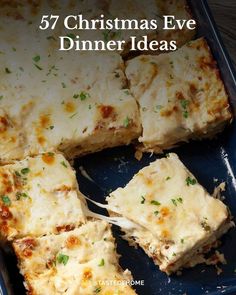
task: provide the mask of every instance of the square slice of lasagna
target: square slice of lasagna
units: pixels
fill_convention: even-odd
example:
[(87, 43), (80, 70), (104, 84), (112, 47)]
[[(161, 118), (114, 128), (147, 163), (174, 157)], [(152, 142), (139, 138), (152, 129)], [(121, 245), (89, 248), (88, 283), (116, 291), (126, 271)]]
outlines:
[(197, 181), (195, 177), (190, 173), (175, 154), (171, 154), (168, 158), (157, 160), (138, 172), (128, 184), (123, 188), (119, 188), (110, 194), (107, 198), (108, 208), (112, 215), (117, 215), (126, 218), (130, 226), (123, 227), (127, 238), (136, 242), (153, 260), (155, 264), (159, 266), (161, 270), (169, 274), (177, 271), (186, 265), (196, 255), (210, 249), (216, 242), (232, 225), (230, 214), (227, 207), (218, 199), (211, 197)]
[[(139, 136), (141, 131), (140, 127), (138, 106), (135, 100), (127, 88), (127, 81), (124, 74), (124, 62), (119, 54), (108, 52), (58, 51), (58, 39), (61, 33), (59, 23), (54, 31), (55, 37), (46, 32), (38, 29), (42, 13), (40, 9), (42, 3), (50, 5), (50, 1), (42, 1), (39, 5), (31, 7), (29, 3), (23, 3), (22, 7), (6, 3), (1, 13), (0, 24), (1, 28), (0, 35), (1, 42), (0, 47), (1, 78), (0, 87), (0, 161), (4, 163), (13, 159), (19, 159), (45, 152), (59, 150), (71, 158), (75, 156), (97, 151), (105, 148), (128, 144)], [(30, 9), (23, 9), (25, 5)]]
[(16, 254), (19, 260), (20, 273), (25, 277), (25, 285), (29, 294), (41, 295), (50, 294), (61, 294), (70, 295), (81, 294), (85, 295), (100, 294), (137, 294), (127, 285), (132, 278), (128, 270), (123, 271), (119, 265), (114, 239), (111, 232), (109, 224), (103, 221), (97, 221), (95, 222), (89, 222), (81, 227), (70, 232), (38, 238), (25, 238), (15, 241), (13, 245)]
[(24, 160), (0, 167), (0, 234), (4, 240), (11, 240), (27, 236), (41, 236), (47, 234), (70, 230), (84, 223), (85, 219), (83, 211), (84, 201), (83, 196), (79, 191), (74, 170), (61, 154), (46, 153), (33, 158), (29, 157)]
[(215, 61), (205, 40), (202, 38), (187, 44), (180, 49), (173, 53), (164, 54), (157, 56), (140, 56), (128, 62), (126, 73), (131, 87), (131, 91), (137, 100), (140, 106), (141, 122), (143, 130), (143, 134), (139, 139), (142, 145), (142, 149), (146, 151), (153, 151), (157, 152), (174, 147), (182, 142), (186, 142), (192, 139), (210, 138), (223, 129), (227, 123), (231, 121), (232, 117), (227, 94), (222, 81)]

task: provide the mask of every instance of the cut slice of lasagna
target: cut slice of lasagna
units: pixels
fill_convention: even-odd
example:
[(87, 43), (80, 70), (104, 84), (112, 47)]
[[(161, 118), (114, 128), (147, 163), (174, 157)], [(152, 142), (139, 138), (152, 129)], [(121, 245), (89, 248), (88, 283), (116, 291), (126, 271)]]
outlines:
[(132, 93), (137, 100), (140, 106), (141, 121), (143, 133), (139, 140), (142, 144), (142, 149), (146, 151), (152, 151), (159, 152), (190, 140), (191, 139), (201, 139), (207, 137), (211, 138), (217, 133), (221, 131), (232, 118), (228, 98), (215, 61), (205, 40), (203, 38), (189, 43), (174, 53), (163, 54), (158, 56), (140, 56), (128, 62), (126, 73), (130, 83)]
[[(121, 226), (130, 240), (134, 240), (153, 260), (155, 264), (159, 266), (161, 270), (169, 274), (177, 271), (190, 262), (193, 257), (210, 249), (215, 243), (232, 225), (230, 214), (227, 207), (218, 199), (211, 197), (197, 181), (195, 177), (190, 173), (175, 154), (170, 154), (168, 158), (157, 160), (138, 172), (130, 182), (123, 188), (119, 188), (110, 194), (107, 198), (108, 205), (107, 207), (112, 216), (119, 215), (113, 219), (119, 224), (119, 218), (123, 217)], [(125, 217), (127, 223), (123, 222)]]
[(27, 237), (16, 241), (13, 244), (15, 252), (19, 260), (20, 273), (25, 277), (25, 285), (29, 293), (37, 295), (54, 294), (65, 294), (70, 295), (81, 294), (85, 295), (100, 294), (137, 294), (127, 285), (132, 278), (128, 270), (123, 271), (119, 265), (118, 260), (118, 256), (115, 249), (116, 248), (109, 224), (103, 221), (98, 221), (94, 222), (89, 222), (81, 227), (70, 232), (38, 238)]
[(0, 235), (2, 239), (9, 241), (26, 236), (31, 236), (35, 237), (53, 233), (58, 233), (70, 230), (84, 223), (85, 219), (83, 211), (83, 206), (85, 206), (83, 195), (79, 191), (74, 170), (61, 154), (45, 153), (34, 158), (29, 157), (24, 160), (0, 167)]
[[(6, 3), (1, 11), (0, 29), (0, 59), (1, 67), (0, 76), (1, 80), (0, 87), (0, 161), (5, 162), (15, 159), (19, 159), (45, 152), (59, 150), (64, 152), (67, 156), (71, 157), (97, 151), (106, 148), (129, 143), (140, 135), (140, 127), (138, 107), (135, 100), (127, 88), (127, 81), (124, 74), (124, 63), (118, 53), (82, 52), (59, 52), (57, 38), (61, 32), (59, 23), (54, 32), (57, 36), (50, 36), (48, 32), (37, 29), (42, 15), (41, 4), (48, 1), (43, 1), (37, 5), (32, 7), (28, 2), (21, 5)], [(49, 7), (48, 11), (54, 10), (60, 14), (60, 8), (55, 4), (55, 8)]]

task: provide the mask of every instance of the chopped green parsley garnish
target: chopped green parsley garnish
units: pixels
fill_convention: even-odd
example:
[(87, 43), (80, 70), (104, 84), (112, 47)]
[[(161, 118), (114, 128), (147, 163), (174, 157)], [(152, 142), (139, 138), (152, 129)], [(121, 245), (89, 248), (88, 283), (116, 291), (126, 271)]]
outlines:
[(183, 200), (180, 196), (178, 199), (177, 197), (177, 201), (182, 204), (183, 202)]
[(75, 113), (69, 117), (71, 119), (77, 115), (77, 112)]
[(126, 95), (130, 95), (130, 94), (129, 90), (125, 90), (124, 92)]
[(171, 177), (170, 176), (166, 177), (165, 181), (166, 180), (167, 181), (171, 179)]
[(77, 38), (76, 37), (76, 35), (72, 33), (69, 33), (68, 35), (67, 33), (67, 37), (69, 37), (73, 39)]
[(197, 183), (196, 179), (189, 177), (188, 178), (187, 176), (186, 181), (187, 186), (194, 185)]
[(5, 68), (5, 72), (8, 74), (10, 74), (12, 72), (8, 69), (10, 68)]
[(183, 203), (183, 199), (180, 197), (176, 198), (178, 199), (171, 199), (172, 203), (176, 206), (178, 205), (178, 203), (182, 204)]
[(61, 84), (63, 88), (66, 88), (66, 85), (63, 81)]
[(189, 105), (189, 100), (183, 99), (180, 101), (181, 106), (183, 109), (183, 117), (187, 119), (189, 115), (187, 108)]
[(123, 124), (123, 125), (126, 129), (129, 125), (130, 123), (130, 120), (128, 116), (124, 119)]
[(176, 206), (177, 206), (177, 201), (175, 199), (171, 199), (172, 203)]
[(159, 211), (155, 211), (154, 214), (157, 216), (159, 213)]
[(141, 203), (142, 204), (144, 204), (146, 200), (144, 196), (141, 196), (141, 200), (142, 198)]
[(86, 92), (82, 91), (79, 96), (81, 100), (81, 101), (85, 100), (90, 97), (90, 94)]
[(28, 198), (29, 197), (28, 194), (27, 194), (23, 192), (17, 192), (16, 195), (16, 199), (19, 200), (22, 198)]
[(63, 166), (66, 168), (68, 167), (66, 163), (64, 162), (66, 161), (62, 161), (61, 164)]
[(35, 64), (34, 65), (38, 70), (42, 70), (42, 67), (38, 66), (40, 65)]
[(11, 205), (11, 201), (9, 197), (7, 196), (2, 196), (1, 198), (3, 203), (5, 204), (3, 205), (10, 206)]
[(3, 95), (1, 95), (0, 98), (1, 101), (3, 99)]
[(101, 259), (100, 263), (97, 265), (100, 266), (100, 267), (105, 265), (105, 263), (104, 259)]
[(201, 222), (201, 225), (204, 230), (208, 232), (211, 230), (211, 227), (208, 225), (206, 220), (205, 220)]
[(30, 171), (30, 169), (28, 168), (24, 168), (20, 171), (22, 172), (20, 173), (24, 175), (29, 173)]
[(70, 257), (66, 255), (59, 253), (61, 254), (58, 254), (57, 258), (57, 262), (60, 264), (62, 264), (66, 265), (68, 262), (69, 258)]
[(162, 205), (157, 201), (153, 200), (150, 202), (152, 205), (158, 206)]
[(183, 245), (184, 243), (184, 239), (182, 237), (181, 242)]
[(98, 287), (94, 289), (94, 293), (96, 294), (100, 292), (102, 289), (101, 287)]
[(33, 57), (33, 61), (37, 63), (38, 62), (40, 61), (40, 57), (41, 56), (37, 55)]

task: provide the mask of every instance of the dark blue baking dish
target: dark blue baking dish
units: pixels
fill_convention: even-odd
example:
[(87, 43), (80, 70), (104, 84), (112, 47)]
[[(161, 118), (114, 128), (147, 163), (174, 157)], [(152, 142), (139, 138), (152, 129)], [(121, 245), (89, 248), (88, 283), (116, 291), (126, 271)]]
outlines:
[[(135, 280), (144, 280), (144, 286), (135, 286), (139, 295), (157, 295), (161, 294), (168, 295), (201, 295), (205, 294), (214, 295), (224, 294), (231, 295), (236, 295), (236, 230), (233, 229), (223, 237), (220, 249), (225, 255), (228, 264), (222, 266), (223, 273), (217, 275), (214, 267), (200, 265), (192, 269), (184, 270), (181, 276), (174, 275), (169, 277), (159, 271), (150, 259), (139, 249), (131, 248), (121, 237), (121, 233), (118, 228), (114, 227), (114, 233), (118, 246), (118, 251), (121, 255), (120, 262), (123, 268), (129, 268), (132, 272)], [(201, 184), (211, 193), (217, 183), (212, 179), (218, 179), (218, 183), (225, 181), (228, 188), (224, 194), (226, 203), (235, 217), (236, 215), (236, 181), (234, 176), (236, 172), (236, 122), (215, 139), (210, 141), (194, 142), (182, 146), (173, 150), (196, 176)], [(75, 162), (80, 189), (85, 194), (100, 202), (104, 202), (104, 198), (110, 191), (126, 184), (138, 170), (155, 160), (158, 156), (145, 155), (139, 163), (134, 157), (134, 149), (130, 147), (122, 147), (104, 151), (78, 159)], [(189, 4), (198, 23), (198, 36), (204, 36), (208, 42), (218, 63), (231, 103), (234, 112), (236, 115), (236, 89), (235, 72), (229, 57), (223, 45), (207, 3), (205, 0), (190, 0)], [(14, 256), (0, 253), (0, 295), (25, 295), (22, 278), (19, 274), (16, 260)], [(90, 181), (81, 174), (81, 165), (94, 181)], [(91, 208), (98, 212), (107, 213), (91, 205)]]

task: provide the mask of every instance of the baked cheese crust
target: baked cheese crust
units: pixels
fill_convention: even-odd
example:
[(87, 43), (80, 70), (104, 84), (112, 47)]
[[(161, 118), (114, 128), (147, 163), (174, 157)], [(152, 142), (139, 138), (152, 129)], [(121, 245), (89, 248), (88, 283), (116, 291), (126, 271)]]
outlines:
[(61, 154), (46, 153), (33, 158), (29, 157), (24, 160), (8, 165), (0, 167), (0, 234), (4, 240), (10, 240), (27, 236), (31, 236), (35, 237), (70, 230), (80, 225), (85, 222), (85, 217), (82, 208), (84, 205), (84, 200), (83, 196), (78, 189), (75, 173), (65, 158)]
[[(124, 74), (124, 63), (119, 53), (79, 52), (60, 52), (55, 38), (46, 31), (42, 31), (37, 28), (42, 18), (42, 9), (36, 5), (32, 7), (28, 4), (22, 5), (3, 3), (3, 9), (1, 13), (0, 26), (4, 29), (0, 30), (0, 61), (2, 69), (0, 75), (1, 80), (0, 87), (0, 159), (3, 163), (15, 159), (22, 159), (29, 155), (34, 155), (45, 152), (58, 150), (64, 152), (67, 156), (72, 158), (76, 156), (119, 145), (128, 144), (141, 133), (137, 103), (127, 88), (127, 81)], [(59, 24), (53, 33), (60, 35), (62, 26)], [(55, 8), (55, 12), (61, 12), (59, 8)], [(54, 11), (49, 6), (48, 11)]]
[(163, 54), (158, 56), (140, 56), (128, 62), (126, 73), (130, 83), (131, 91), (137, 100), (140, 106), (141, 121), (143, 133), (139, 140), (142, 144), (142, 149), (146, 151), (153, 151), (160, 152), (165, 149), (169, 149), (182, 142), (186, 142), (190, 139), (199, 139), (207, 137), (211, 137), (222, 130), (227, 123), (232, 119), (228, 98), (215, 61), (205, 40), (201, 38), (195, 41), (190, 42), (174, 53)]
[(228, 209), (221, 201), (210, 196), (181, 162), (176, 154), (170, 154), (168, 158), (157, 160), (138, 172), (128, 184), (123, 188), (119, 188), (113, 192), (107, 197), (108, 207), (112, 215), (114, 214), (119, 215), (134, 223), (130, 230), (124, 229), (126, 236), (130, 239), (134, 239), (154, 261), (159, 266), (161, 270), (169, 274), (178, 270), (182, 267), (198, 253), (202, 251), (204, 247), (210, 249), (212, 244), (224, 233), (232, 226)]
[(15, 241), (13, 245), (19, 260), (19, 267), (22, 275), (24, 275), (27, 289), (29, 294), (33, 295), (58, 294), (74, 295), (79, 294), (87, 295), (98, 294), (104, 295), (123, 294), (135, 294), (137, 293), (124, 283), (132, 279), (129, 270), (124, 271), (119, 267), (115, 243), (108, 223), (101, 221), (95, 222), (89, 222), (81, 227), (70, 232), (38, 238), (26, 238)]

